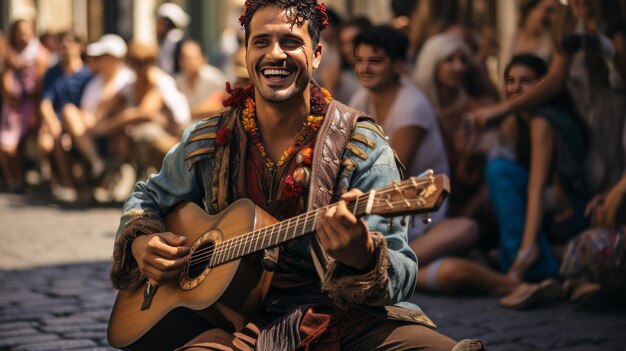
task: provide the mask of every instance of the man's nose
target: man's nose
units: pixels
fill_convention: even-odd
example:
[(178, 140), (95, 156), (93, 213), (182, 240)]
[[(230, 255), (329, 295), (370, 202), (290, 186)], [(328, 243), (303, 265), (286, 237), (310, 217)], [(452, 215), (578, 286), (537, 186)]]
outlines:
[(274, 61), (284, 60), (286, 59), (286, 55), (284, 51), (281, 47), (279, 42), (275, 42), (271, 47), (267, 57)]
[(355, 64), (354, 68), (356, 73), (361, 74), (367, 72), (369, 67), (368, 67), (367, 63), (363, 62), (359, 62)]

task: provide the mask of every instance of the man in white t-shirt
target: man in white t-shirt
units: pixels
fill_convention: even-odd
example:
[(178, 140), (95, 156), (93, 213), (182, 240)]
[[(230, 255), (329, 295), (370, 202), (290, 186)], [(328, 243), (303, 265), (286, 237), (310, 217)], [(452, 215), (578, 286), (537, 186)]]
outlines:
[[(351, 98), (349, 105), (374, 117), (389, 137), (391, 146), (395, 149), (401, 161), (406, 167), (408, 176), (416, 176), (430, 168), (436, 173), (449, 173), (449, 167), (442, 138), (433, 108), (423, 93), (408, 80), (402, 78), (405, 56), (408, 40), (401, 34), (387, 26), (379, 26), (363, 32), (355, 40), (355, 72), (362, 86)], [(421, 221), (416, 221), (409, 231), (410, 239), (424, 232), (425, 228)], [(441, 209), (431, 215), (433, 224), (444, 218), (447, 207), (445, 202)]]
[(86, 53), (90, 65), (95, 74), (94, 78), (87, 84), (83, 93), (80, 104), (80, 109), (85, 113), (94, 115), (93, 118), (98, 118), (103, 105), (109, 101), (125, 86), (135, 80), (135, 73), (125, 65), (124, 60), (127, 50), (127, 46), (122, 38), (114, 34), (107, 34), (102, 36), (99, 40), (87, 46)]
[[(408, 176), (415, 176), (430, 168), (436, 173), (449, 173), (449, 166), (437, 119), (432, 107), (424, 94), (407, 79), (402, 79), (408, 41), (403, 34), (387, 26), (378, 26), (367, 30), (358, 35), (354, 42), (356, 63), (355, 68), (356, 74), (363, 88), (357, 91), (351, 99), (350, 105), (367, 113), (376, 118), (390, 138), (390, 144), (395, 149), (400, 160), (406, 165)], [(447, 258), (448, 255), (462, 253), (473, 247), (478, 238), (478, 226), (472, 219), (462, 217), (446, 218), (447, 202), (435, 213), (431, 214), (432, 222), (425, 224), (417, 218), (411, 224), (408, 230), (409, 244), (416, 254), (420, 262), (420, 273), (416, 287), (440, 292), (441, 287), (465, 283), (446, 273), (447, 267), (454, 267)], [(480, 269), (472, 272), (467, 278), (479, 283), (485, 282), (479, 275), (488, 270)], [(477, 265), (464, 261), (465, 267)]]
[(91, 164), (91, 175), (98, 178), (105, 170), (105, 162), (98, 153), (94, 140), (86, 133), (88, 129), (94, 126), (98, 119), (102, 118), (103, 111), (107, 110), (107, 106), (124, 86), (135, 80), (135, 74), (123, 63), (127, 50), (127, 46), (124, 40), (115, 34), (105, 34), (97, 41), (87, 45), (85, 52), (88, 58), (89, 64), (95, 75), (85, 87), (79, 106), (67, 105), (63, 108), (64, 117), (74, 125), (74, 140), (77, 148)]
[(185, 95), (188, 100), (192, 118), (195, 119), (214, 114), (220, 112), (223, 108), (222, 101), (224, 97), (225, 87), (227, 79), (223, 72), (217, 68), (208, 64), (205, 56), (199, 44), (195, 41), (187, 40), (181, 45), (179, 57), (181, 72), (176, 75), (175, 78), (178, 89)]

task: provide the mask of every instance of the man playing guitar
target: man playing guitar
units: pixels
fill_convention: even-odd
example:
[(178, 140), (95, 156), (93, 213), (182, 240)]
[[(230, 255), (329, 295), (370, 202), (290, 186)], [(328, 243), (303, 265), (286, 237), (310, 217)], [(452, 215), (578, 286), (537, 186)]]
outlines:
[(181, 142), (166, 155), (160, 173), (138, 183), (126, 202), (116, 238), (111, 275), (112, 286), (122, 291), (135, 289), (149, 282), (147, 293), (176, 281), (188, 264), (191, 242), (166, 228), (164, 217), (179, 203), (187, 201), (202, 205), (209, 214), (218, 214), (237, 199), (247, 198), (278, 220), (283, 220), (320, 207), (314, 223), (315, 235), (291, 241), (280, 246), (280, 255), (266, 249), (264, 267), (274, 271), (270, 289), (261, 307), (243, 329), (233, 331), (212, 327), (180, 345), (180, 349), (243, 350), (343, 349), (364, 350), (382, 349), (481, 350), (481, 342), (465, 340), (458, 344), (433, 330), (434, 325), (416, 305), (406, 302), (412, 295), (417, 276), (417, 260), (407, 243), (406, 225), (399, 218), (389, 219), (373, 215), (357, 218), (347, 205), (364, 192), (401, 180), (394, 154), (381, 131), (370, 118), (332, 99), (329, 93), (310, 79), (322, 56), (320, 33), (327, 25), (325, 5), (313, 0), (247, 0), (240, 21), (245, 30), (246, 64), (253, 85), (246, 89), (227, 89), (231, 96), (224, 103), (230, 108), (220, 115), (205, 119), (187, 129)]

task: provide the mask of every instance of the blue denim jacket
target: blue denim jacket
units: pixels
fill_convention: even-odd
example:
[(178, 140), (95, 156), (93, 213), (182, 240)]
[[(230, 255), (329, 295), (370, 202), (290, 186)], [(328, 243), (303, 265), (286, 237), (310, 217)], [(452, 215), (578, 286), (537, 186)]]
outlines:
[[(206, 201), (211, 195), (213, 168), (215, 164), (215, 135), (220, 125), (220, 117), (216, 116), (196, 123), (185, 130), (181, 142), (171, 149), (165, 157), (160, 173), (151, 176), (146, 182), (138, 182), (125, 203), (116, 239), (116, 248), (114, 254), (114, 266), (111, 276), (115, 286), (116, 275), (129, 273), (137, 268), (130, 252), (129, 242), (146, 227), (158, 228), (164, 215), (180, 202), (191, 201), (203, 207), (210, 213), (216, 213), (210, 201)], [(401, 224), (401, 218), (388, 219), (375, 215), (363, 217), (370, 232), (377, 232), (383, 235), (386, 266), (384, 290), (374, 291), (371, 297), (366, 299), (363, 308), (385, 309), (388, 317), (416, 322), (435, 327), (417, 306), (406, 301), (412, 296), (416, 283), (418, 266), (416, 257), (408, 244), (406, 225)], [(348, 146), (343, 150), (343, 158), (333, 195), (334, 200), (350, 189), (357, 188), (364, 192), (386, 186), (400, 179), (395, 155), (379, 127), (368, 120), (357, 123)], [(367, 276), (338, 263), (334, 273), (337, 280), (350, 279), (361, 282)], [(314, 267), (308, 250), (302, 250), (302, 258)]]

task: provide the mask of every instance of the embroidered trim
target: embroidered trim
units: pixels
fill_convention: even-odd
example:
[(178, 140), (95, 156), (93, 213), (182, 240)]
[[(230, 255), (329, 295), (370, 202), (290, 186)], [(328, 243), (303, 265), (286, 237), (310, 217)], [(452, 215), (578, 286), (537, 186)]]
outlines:
[(350, 171), (354, 170), (357, 166), (356, 162), (355, 162), (349, 158), (345, 157), (344, 157), (342, 161), (342, 164), (345, 168), (346, 169)]
[[(192, 134), (200, 130), (218, 125), (220, 121), (219, 122), (219, 118), (222, 116), (220, 115), (216, 116), (213, 116), (209, 118), (205, 119), (210, 122), (208, 122), (199, 124), (191, 131)], [(215, 119), (217, 120), (212, 120)]]
[(389, 299), (387, 288), (389, 278), (388, 273), (389, 263), (386, 238), (379, 232), (371, 232), (372, 237), (376, 249), (375, 254), (375, 268), (371, 271), (365, 274), (337, 277), (337, 274), (340, 269), (341, 265), (335, 261), (330, 264), (322, 281), (322, 290), (327, 291), (330, 298), (338, 305), (344, 307), (354, 304), (362, 304), (376, 306), (386, 303)]
[(210, 147), (197, 149), (191, 152), (184, 157), (184, 159), (185, 161), (196, 156), (203, 154), (213, 153), (215, 151), (215, 147)]
[(367, 160), (368, 157), (366, 153), (361, 149), (354, 144), (350, 142), (346, 145), (346, 149), (347, 149), (357, 156), (363, 160)]
[(368, 138), (364, 135), (359, 133), (354, 133), (351, 135), (351, 139), (357, 141), (358, 141), (366, 145), (371, 149), (372, 149), (376, 148), (377, 144), (373, 141)]
[(187, 143), (193, 142), (198, 140), (209, 139), (213, 139), (216, 137), (216, 133), (214, 132), (208, 132), (210, 133), (198, 134), (188, 139)]
[(358, 127), (367, 129), (372, 131), (379, 135), (383, 139), (387, 140), (387, 138), (381, 126), (372, 122), (357, 122), (356, 126)]

